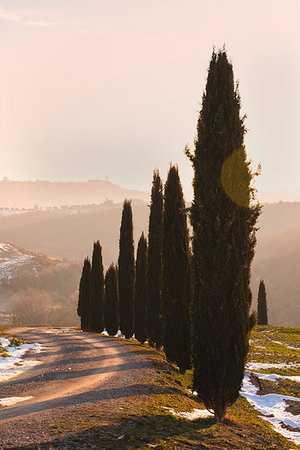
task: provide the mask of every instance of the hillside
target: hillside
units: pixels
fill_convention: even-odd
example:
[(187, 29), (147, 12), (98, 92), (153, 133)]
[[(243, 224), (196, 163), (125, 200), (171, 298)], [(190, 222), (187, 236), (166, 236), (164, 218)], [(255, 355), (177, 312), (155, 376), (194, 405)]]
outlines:
[(58, 182), (42, 181), (38, 180), (34, 181), (11, 181), (5, 178), (0, 183), (0, 207), (5, 208), (24, 208), (43, 207), (67, 205), (78, 204), (98, 204), (104, 202), (107, 198), (116, 202), (121, 202), (125, 198), (134, 198), (148, 201), (149, 197), (149, 192), (125, 189), (118, 185), (108, 180), (90, 180), (86, 182)]
[[(82, 261), (85, 256), (91, 255), (93, 241), (99, 239), (103, 248), (103, 258), (106, 269), (110, 262), (116, 262), (118, 257), (118, 248), (122, 203), (105, 202), (99, 205), (57, 208), (46, 210), (38, 210), (24, 211), (20, 214), (15, 211), (5, 211), (0, 214), (0, 239), (4, 242), (14, 242), (23, 247), (61, 259), (65, 257)], [(269, 320), (272, 325), (300, 326), (300, 304), (299, 300), (300, 286), (300, 203), (282, 203), (264, 205), (258, 225), (256, 254), (252, 268), (252, 280), (253, 304), (256, 308), (256, 302), (259, 280), (264, 279), (266, 287), (269, 312)], [(135, 244), (143, 230), (147, 235), (149, 208), (145, 202), (133, 200), (134, 232)]]
[(252, 269), (252, 286), (255, 302), (257, 297), (258, 287), (260, 279), (264, 279), (266, 287), (269, 312), (269, 320), (271, 324), (287, 326), (300, 326), (300, 209), (300, 203), (279, 202), (275, 204), (268, 204), (264, 205), (258, 225), (260, 229), (257, 233), (257, 244), (255, 257)]
[(81, 263), (74, 261), (63, 261), (25, 250), (8, 243), (0, 243), (0, 323), (37, 324), (77, 325), (78, 321), (76, 310), (78, 296), (77, 292), (81, 270)]

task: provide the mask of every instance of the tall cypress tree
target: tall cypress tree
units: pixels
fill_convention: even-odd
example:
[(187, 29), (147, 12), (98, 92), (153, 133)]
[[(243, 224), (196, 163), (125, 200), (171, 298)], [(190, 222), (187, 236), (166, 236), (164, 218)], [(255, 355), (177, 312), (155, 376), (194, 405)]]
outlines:
[(158, 170), (153, 171), (153, 180), (151, 194), (148, 241), (148, 252), (147, 301), (148, 305), (147, 308), (148, 336), (150, 345), (156, 344), (157, 348), (161, 347), (162, 341), (161, 305), (161, 263), (162, 241), (163, 200), (163, 186)]
[(105, 280), (105, 290), (104, 313), (104, 321), (106, 330), (111, 337), (117, 335), (119, 322), (118, 317), (118, 289), (117, 270), (115, 266), (111, 264), (108, 269), (106, 273)]
[(134, 327), (135, 337), (139, 342), (144, 343), (147, 338), (147, 242), (143, 232), (138, 243), (136, 266), (136, 278), (135, 293), (134, 316)]
[(255, 195), (250, 185), (252, 177), (244, 145), (244, 137), (245, 129), (243, 120), (240, 116), (240, 99), (237, 86), (235, 88), (232, 65), (228, 60), (225, 50), (212, 53), (207, 80), (206, 89), (203, 95), (202, 106), (198, 121), (194, 155), (185, 150), (192, 162), (194, 170), (194, 198), (191, 210), (191, 220), (193, 228), (194, 293), (193, 306), (193, 358), (194, 366), (193, 385), (199, 396), (207, 407), (213, 409), (217, 420), (222, 420), (225, 416), (227, 406), (233, 403), (238, 397), (243, 378), (250, 331), (255, 322), (253, 316), (249, 316), (252, 295), (249, 287), (251, 262), (254, 256), (255, 238), (255, 224), (260, 211), (260, 206), (249, 204)]
[(80, 281), (79, 288), (79, 292), (78, 305), (77, 312), (81, 319), (81, 329), (84, 331), (89, 331), (90, 317), (90, 289), (91, 271), (91, 267), (89, 258), (85, 258)]
[(94, 241), (92, 260), (91, 285), (90, 300), (90, 331), (101, 333), (104, 329), (104, 279), (102, 257), (102, 249), (99, 241), (95, 242)]
[(125, 200), (123, 206), (121, 225), (120, 232), (118, 270), (119, 292), (119, 307), (120, 329), (127, 339), (132, 337), (133, 333), (133, 313), (134, 291), (134, 253), (133, 230), (133, 225), (131, 201)]
[(171, 166), (169, 170), (167, 180), (165, 184), (164, 203), (163, 237), (162, 256), (162, 281), (163, 325), (163, 343), (166, 356), (168, 360), (176, 363), (182, 374), (190, 367), (190, 317), (189, 313), (190, 295), (189, 245), (188, 240), (187, 220), (182, 188), (177, 167)]
[(263, 280), (260, 281), (260, 282), (258, 294), (257, 307), (257, 321), (258, 325), (268, 325), (267, 305), (266, 294), (265, 285)]

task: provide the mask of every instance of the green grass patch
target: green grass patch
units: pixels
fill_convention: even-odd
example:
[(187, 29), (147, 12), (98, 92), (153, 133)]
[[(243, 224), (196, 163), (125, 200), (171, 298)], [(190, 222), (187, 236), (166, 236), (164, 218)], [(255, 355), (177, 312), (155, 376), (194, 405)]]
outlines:
[(18, 337), (12, 336), (8, 336), (8, 338), (10, 342), (10, 346), (18, 347), (26, 342), (22, 339)]

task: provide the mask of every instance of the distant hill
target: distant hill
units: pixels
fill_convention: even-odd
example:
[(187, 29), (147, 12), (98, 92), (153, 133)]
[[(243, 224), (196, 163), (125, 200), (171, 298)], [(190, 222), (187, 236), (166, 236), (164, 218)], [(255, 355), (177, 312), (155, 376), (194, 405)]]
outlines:
[[(115, 204), (111, 202), (107, 202), (101, 205), (96, 205), (45, 210), (19, 211), (0, 211), (0, 239), (7, 242), (15, 242), (20, 246), (46, 254), (52, 257), (78, 259), (82, 261), (85, 256), (91, 256), (93, 241), (99, 239), (103, 248), (103, 258), (106, 269), (110, 262), (116, 262), (118, 257), (119, 234), (122, 208), (122, 203)], [(252, 268), (252, 278), (253, 306), (256, 307), (257, 292), (260, 279), (264, 279), (266, 286), (270, 324), (288, 326), (300, 326), (300, 203), (281, 203), (264, 205), (258, 225), (256, 254)], [(149, 208), (145, 202), (139, 201), (133, 201), (134, 237), (136, 246), (142, 230), (147, 234), (148, 226)]]
[(81, 262), (62, 260), (49, 257), (45, 255), (27, 251), (10, 243), (0, 242), (0, 323), (7, 323), (24, 324), (48, 324), (77, 325), (79, 320), (76, 311), (78, 296), (78, 287), (82, 266)]
[(266, 287), (270, 323), (276, 325), (291, 326), (289, 325), (300, 326), (300, 202), (280, 202), (272, 204), (265, 204), (258, 224), (259, 228), (257, 235), (258, 240), (254, 262), (252, 269), (252, 289), (254, 297), (254, 304), (256, 307), (256, 303), (259, 281), (260, 279), (264, 279)]
[[(78, 206), (66, 208), (54, 208), (46, 210), (10, 211), (0, 211), (0, 239), (9, 242), (13, 242), (25, 248), (59, 258), (82, 259), (86, 256), (90, 256), (94, 241), (99, 239), (103, 248), (104, 265), (108, 266), (112, 262), (117, 262), (120, 224), (123, 203), (106, 202), (100, 205)], [(149, 209), (146, 203), (140, 200), (132, 201), (134, 221), (134, 238), (136, 243), (142, 231), (147, 235)]]
[(149, 193), (144, 191), (130, 190), (124, 188), (107, 180), (92, 180), (85, 182), (68, 182), (32, 181), (11, 181), (5, 178), (0, 183), (0, 208), (24, 208), (43, 207), (80, 204), (98, 204), (103, 202), (107, 199), (111, 200), (117, 203), (122, 202), (124, 198), (133, 199), (140, 199), (147, 202), (149, 198)]

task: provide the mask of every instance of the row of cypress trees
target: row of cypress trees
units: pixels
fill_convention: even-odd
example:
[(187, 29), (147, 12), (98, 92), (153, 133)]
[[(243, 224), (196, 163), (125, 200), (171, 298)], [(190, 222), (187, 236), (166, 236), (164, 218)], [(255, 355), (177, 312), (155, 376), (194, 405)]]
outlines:
[[(250, 267), (254, 255), (256, 222), (260, 212), (260, 205), (255, 202), (254, 188), (250, 185), (253, 177), (244, 144), (244, 117), (240, 117), (241, 102), (237, 86), (234, 82), (232, 66), (224, 49), (212, 54), (198, 122), (194, 154), (186, 147), (186, 153), (192, 164), (194, 171), (193, 185), (194, 193), (190, 214), (193, 229), (192, 244), (192, 257), (189, 251), (185, 208), (177, 167), (170, 167), (164, 191), (158, 171), (154, 172), (150, 206), (148, 264), (147, 271), (147, 246), (143, 235), (139, 242), (136, 269), (136, 285), (134, 294), (134, 260), (131, 205), (125, 201), (122, 216), (118, 270), (120, 297), (120, 325), (122, 333), (131, 338), (134, 331), (142, 343), (147, 336), (150, 344), (159, 348), (163, 344), (168, 360), (175, 362), (183, 373), (190, 365), (192, 355), (193, 364), (193, 388), (206, 407), (213, 410), (218, 421), (225, 417), (226, 408), (238, 398), (244, 374), (250, 332), (255, 323), (255, 317), (250, 311), (252, 296), (250, 288)], [(85, 314), (80, 316), (86, 324)]]
[(105, 328), (111, 336), (117, 333), (119, 324), (118, 317), (118, 290), (117, 269), (112, 263), (109, 267), (104, 278), (102, 255), (102, 249), (99, 241), (94, 243), (91, 265), (89, 258), (85, 258), (82, 271), (79, 287), (78, 305), (77, 312), (81, 320), (81, 330), (102, 333)]
[(190, 319), (189, 306), (191, 293), (189, 239), (188, 234), (186, 212), (182, 189), (177, 166), (171, 166), (169, 170), (163, 193), (163, 185), (158, 170), (154, 171), (151, 196), (149, 223), (149, 248), (147, 248), (147, 242), (143, 233), (139, 241), (137, 251), (135, 293), (133, 293), (134, 280), (132, 218), (132, 213), (128, 201), (124, 202), (120, 235), (120, 250), (118, 266), (119, 270), (120, 320), (120, 330), (128, 339), (134, 335), (142, 343), (148, 339), (150, 345), (159, 348), (163, 345), (167, 359), (177, 364), (181, 372), (185, 372), (191, 366), (190, 347)]
[[(123, 206), (120, 233), (118, 267), (110, 266), (106, 274), (104, 284), (101, 246), (98, 240), (94, 245), (92, 263), (85, 258), (79, 292), (78, 313), (81, 318), (81, 328), (86, 331), (102, 332), (105, 328), (109, 334), (116, 334), (119, 325), (121, 333), (127, 338), (134, 336), (142, 343), (148, 340), (150, 345), (160, 348), (163, 344), (167, 359), (177, 364), (182, 373), (191, 366), (190, 345), (190, 317), (189, 306), (191, 295), (189, 239), (187, 225), (187, 215), (177, 166), (170, 166), (163, 193), (163, 184), (158, 171), (154, 170), (151, 198), (149, 222), (149, 249), (143, 232), (138, 243), (136, 264), (134, 260), (133, 222), (131, 202), (125, 199)], [(114, 325), (110, 327), (110, 320)]]

